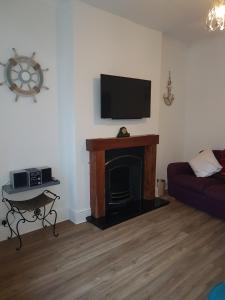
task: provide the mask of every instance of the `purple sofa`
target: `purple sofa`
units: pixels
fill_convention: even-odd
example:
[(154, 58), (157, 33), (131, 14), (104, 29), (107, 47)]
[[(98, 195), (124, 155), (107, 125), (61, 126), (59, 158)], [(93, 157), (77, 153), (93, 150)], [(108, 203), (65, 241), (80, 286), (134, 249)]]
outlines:
[[(178, 200), (183, 202), (198, 209), (206, 212), (209, 214), (219, 218), (225, 219), (225, 176), (221, 176), (220, 174), (216, 174), (210, 177), (200, 178), (196, 177), (190, 166), (187, 162), (180, 162), (176, 163), (172, 163), (168, 165), (167, 173), (168, 177), (168, 191), (169, 195), (174, 197)], [(221, 155), (219, 150), (215, 150), (214, 153), (217, 158)]]

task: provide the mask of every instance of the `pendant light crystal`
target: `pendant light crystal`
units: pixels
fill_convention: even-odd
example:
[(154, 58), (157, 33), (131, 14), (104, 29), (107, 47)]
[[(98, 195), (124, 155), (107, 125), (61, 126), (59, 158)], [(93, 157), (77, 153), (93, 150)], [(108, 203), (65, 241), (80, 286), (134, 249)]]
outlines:
[(214, 0), (212, 4), (212, 7), (209, 11), (206, 21), (207, 28), (211, 31), (221, 30), (221, 31), (225, 29), (225, 0)]

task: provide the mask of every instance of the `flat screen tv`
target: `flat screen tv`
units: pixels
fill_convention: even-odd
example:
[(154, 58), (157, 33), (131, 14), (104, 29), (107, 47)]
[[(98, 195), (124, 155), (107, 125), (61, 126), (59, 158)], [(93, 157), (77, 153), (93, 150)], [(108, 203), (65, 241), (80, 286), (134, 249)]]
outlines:
[(138, 79), (123, 77), (101, 74), (101, 118), (124, 119), (135, 119), (146, 118), (150, 117), (151, 97), (151, 81), (147, 80)]

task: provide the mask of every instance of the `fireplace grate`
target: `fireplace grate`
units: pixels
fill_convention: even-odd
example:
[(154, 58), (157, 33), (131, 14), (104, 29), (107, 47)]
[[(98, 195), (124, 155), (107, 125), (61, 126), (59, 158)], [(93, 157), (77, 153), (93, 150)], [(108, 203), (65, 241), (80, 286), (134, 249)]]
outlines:
[(116, 199), (120, 200), (121, 198), (121, 200), (125, 198), (129, 198), (130, 196), (130, 192), (128, 189), (127, 191), (117, 192), (112, 192), (111, 195), (111, 199), (114, 200), (118, 200)]
[(121, 192), (117, 192), (111, 193), (110, 201), (109, 199), (108, 204), (108, 206), (113, 207), (120, 206), (118, 207), (125, 206), (131, 202), (132, 201), (132, 197), (129, 190), (126, 191)]

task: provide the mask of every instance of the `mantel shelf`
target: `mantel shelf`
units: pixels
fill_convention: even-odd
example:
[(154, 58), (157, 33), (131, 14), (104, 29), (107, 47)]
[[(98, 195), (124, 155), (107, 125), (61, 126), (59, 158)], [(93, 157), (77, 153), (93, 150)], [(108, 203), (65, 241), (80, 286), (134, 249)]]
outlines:
[(5, 185), (2, 187), (3, 191), (7, 193), (8, 194), (13, 194), (17, 193), (24, 192), (36, 189), (43, 188), (50, 186), (56, 185), (60, 184), (60, 181), (58, 180), (53, 180), (44, 184), (39, 185), (30, 187), (26, 187), (16, 188), (15, 189), (10, 185)]
[(107, 138), (87, 139), (86, 142), (86, 149), (89, 151), (103, 151), (111, 149), (120, 148), (138, 147), (145, 146), (157, 145), (159, 142), (159, 135), (151, 134), (152, 135), (147, 135), (135, 136), (119, 138)]

